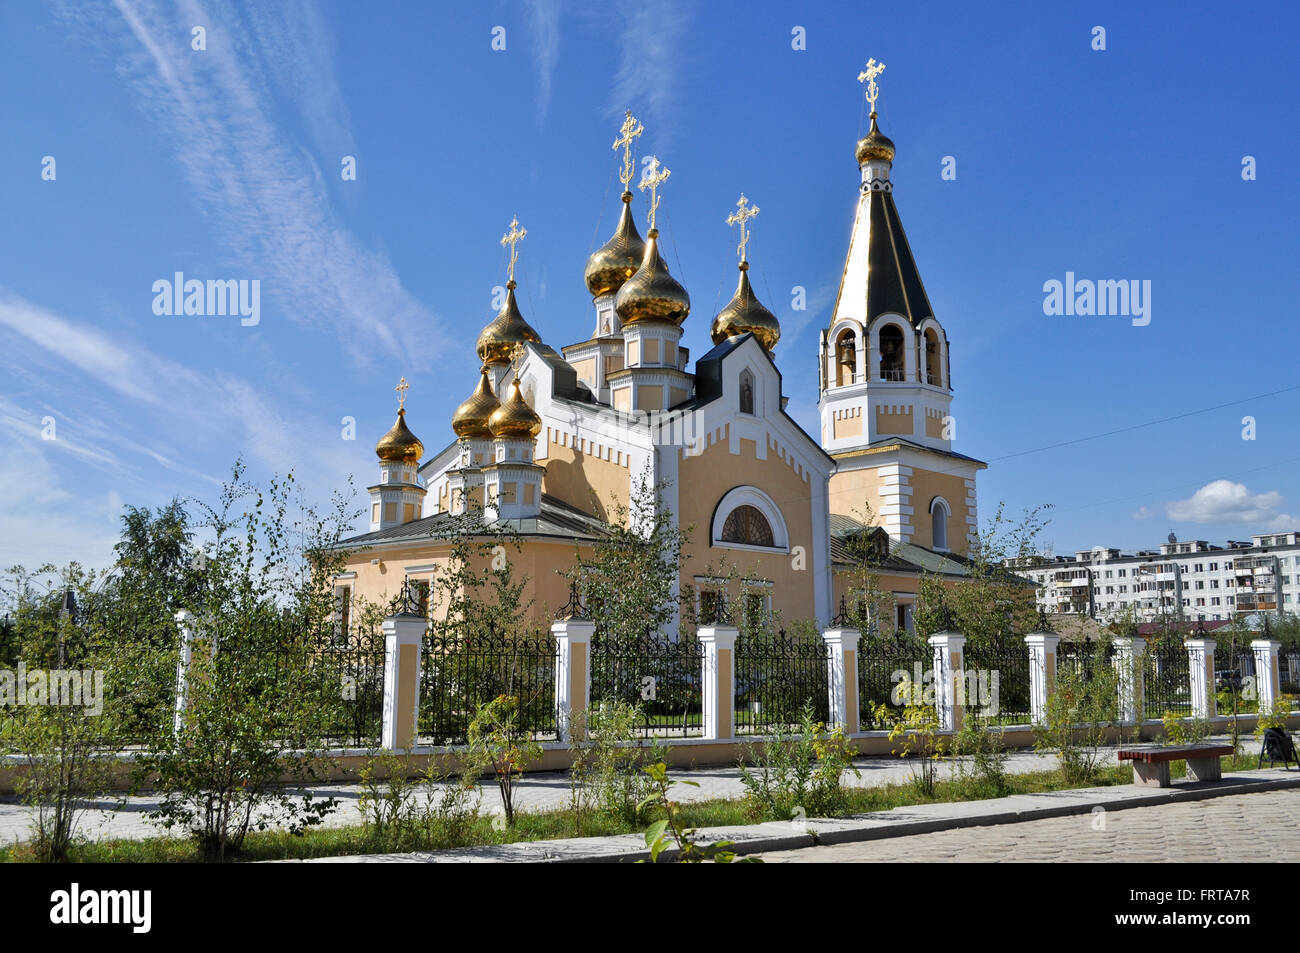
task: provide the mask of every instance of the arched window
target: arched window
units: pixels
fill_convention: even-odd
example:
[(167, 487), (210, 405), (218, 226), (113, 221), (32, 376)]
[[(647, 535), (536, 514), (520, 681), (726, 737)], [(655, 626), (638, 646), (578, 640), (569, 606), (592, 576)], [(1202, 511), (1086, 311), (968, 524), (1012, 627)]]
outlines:
[(937, 496), (931, 503), (930, 510), (932, 521), (932, 548), (936, 550), (948, 550), (948, 521), (950, 514), (950, 509), (946, 501)]
[(905, 356), (903, 332), (897, 325), (889, 324), (881, 328), (879, 336), (880, 346), (880, 374), (882, 380), (893, 381), (903, 381), (905, 377)]
[(771, 526), (765, 516), (755, 506), (744, 504), (733, 509), (725, 520), (721, 535), (721, 541), (746, 545), (774, 547), (774, 538)]
[(788, 551), (789, 537), (785, 521), (780, 509), (767, 493), (755, 486), (738, 486), (727, 492), (717, 503), (709, 529), (709, 541), (712, 546)]
[(926, 330), (924, 337), (926, 362), (926, 382), (932, 385), (943, 386), (942, 373), (942, 361), (937, 333), (931, 328)]
[(855, 378), (856, 370), (856, 336), (853, 330), (845, 329), (838, 337), (835, 348), (836, 384), (840, 386), (853, 383)]
[(755, 380), (752, 371), (747, 368), (739, 375), (739, 409), (741, 413), (750, 414), (755, 414)]

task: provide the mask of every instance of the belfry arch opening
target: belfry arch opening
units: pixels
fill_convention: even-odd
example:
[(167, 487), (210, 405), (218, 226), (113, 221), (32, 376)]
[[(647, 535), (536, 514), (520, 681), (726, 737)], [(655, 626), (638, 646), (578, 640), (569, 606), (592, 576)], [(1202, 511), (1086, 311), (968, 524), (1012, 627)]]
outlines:
[(926, 383), (935, 386), (943, 386), (943, 374), (941, 350), (937, 332), (931, 327), (925, 331), (924, 338), (926, 378)]
[(906, 357), (902, 330), (896, 324), (888, 324), (880, 329), (880, 379), (888, 381), (904, 381), (905, 375)]
[(847, 328), (838, 335), (835, 346), (836, 385), (841, 386), (853, 383), (856, 377), (857, 363), (857, 342), (855, 332)]

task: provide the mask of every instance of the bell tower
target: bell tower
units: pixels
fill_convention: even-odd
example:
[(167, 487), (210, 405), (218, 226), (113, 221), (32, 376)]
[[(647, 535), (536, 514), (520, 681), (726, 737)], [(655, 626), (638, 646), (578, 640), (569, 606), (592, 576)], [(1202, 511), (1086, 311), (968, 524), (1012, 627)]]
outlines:
[(885, 67), (872, 59), (858, 79), (867, 84), (871, 126), (855, 150), (861, 178), (855, 217), (841, 283), (828, 328), (821, 332), (819, 346), (821, 443), (838, 464), (830, 480), (830, 511), (852, 517), (867, 512), (896, 539), (943, 551), (966, 552), (976, 525), (975, 476), (986, 464), (953, 450), (958, 424), (951, 411), (952, 391), (947, 333), (935, 317), (895, 206), (891, 176), (895, 145), (878, 127), (875, 105), (879, 92), (876, 80)]

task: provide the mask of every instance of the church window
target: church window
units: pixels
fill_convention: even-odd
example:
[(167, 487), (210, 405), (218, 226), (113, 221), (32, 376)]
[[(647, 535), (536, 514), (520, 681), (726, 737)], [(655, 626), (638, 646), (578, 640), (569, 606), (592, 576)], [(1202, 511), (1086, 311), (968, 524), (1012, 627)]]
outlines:
[(932, 548), (936, 550), (948, 550), (948, 519), (950, 515), (950, 510), (947, 503), (941, 498), (936, 497), (932, 502), (930, 509), (932, 520)]
[(755, 414), (754, 377), (752, 371), (746, 369), (741, 372), (739, 380), (739, 408), (741, 413), (750, 414)]
[(756, 507), (746, 504), (737, 507), (728, 515), (724, 524), (721, 536), (721, 541), (748, 545), (771, 547), (775, 545), (771, 526), (765, 517)]

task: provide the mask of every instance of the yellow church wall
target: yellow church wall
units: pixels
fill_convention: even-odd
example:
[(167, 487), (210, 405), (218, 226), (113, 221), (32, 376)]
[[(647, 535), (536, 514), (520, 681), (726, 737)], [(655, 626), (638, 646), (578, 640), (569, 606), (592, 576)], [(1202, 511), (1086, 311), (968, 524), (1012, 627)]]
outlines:
[(869, 517), (874, 522), (879, 522), (881, 500), (879, 490), (881, 483), (875, 467), (840, 471), (832, 474), (829, 481), (828, 503), (830, 512), (860, 519)]
[(663, 387), (659, 385), (642, 385), (637, 390), (637, 408), (640, 410), (651, 411), (663, 409)]
[(595, 381), (596, 358), (593, 357), (578, 361), (573, 364), (578, 379), (588, 381)]
[(881, 434), (909, 435), (914, 433), (913, 408), (909, 407), (904, 411), (895, 413), (887, 411), (884, 407), (876, 406), (876, 433)]
[(660, 341), (651, 337), (643, 342), (643, 352), (642, 363), (651, 364), (659, 363), (660, 347)]
[(587, 453), (578, 448), (563, 445), (553, 431), (548, 443), (548, 456), (537, 458), (536, 462), (545, 467), (543, 482), (544, 492), (584, 511), (602, 518), (607, 517), (612, 497), (625, 506), (629, 502), (630, 478), (626, 463), (603, 459), (595, 453)]
[(837, 412), (833, 420), (833, 439), (839, 439), (850, 437), (861, 436), (863, 432), (863, 420), (859, 410), (850, 416), (846, 413), (841, 417), (841, 412)]
[[(353, 578), (338, 579), (334, 585), (351, 587), (354, 619), (363, 600), (385, 606), (399, 593), (407, 577), (432, 583), (436, 576), (446, 572), (451, 547), (443, 542), (399, 548), (358, 552), (346, 563), (346, 572), (356, 573)], [(569, 583), (555, 570), (564, 570), (574, 565), (577, 552), (589, 555), (589, 546), (578, 547), (570, 540), (541, 540), (524, 538), (518, 551), (510, 544), (503, 545), (502, 554), (512, 565), (516, 580), (525, 576), (527, 580), (520, 599), (531, 606), (524, 615), (539, 627), (548, 626), (556, 611), (569, 600)], [(430, 615), (435, 618), (444, 618), (448, 593), (431, 586)], [(490, 554), (476, 555), (470, 560), (472, 565), (483, 571), (494, 557)]]
[[(695, 577), (724, 572), (727, 566), (734, 566), (740, 576), (771, 582), (771, 604), (785, 622), (815, 618), (811, 499), (810, 483), (781, 458), (777, 447), (768, 446), (766, 460), (758, 460), (754, 440), (739, 440), (739, 454), (730, 454), (726, 435), (699, 454), (680, 457), (678, 479), (678, 520), (681, 527), (693, 526), (690, 545), (683, 547), (683, 564), (680, 581), (684, 591), (695, 584)], [(767, 552), (710, 545), (711, 524), (716, 506), (728, 491), (742, 485), (758, 487), (776, 502), (785, 521), (791, 549), (802, 546), (805, 556), (802, 569), (794, 569), (791, 554), (777, 551)], [(740, 582), (732, 585), (731, 600), (739, 596)]]
[(964, 478), (958, 475), (938, 473), (926, 470), (914, 469), (909, 481), (913, 489), (912, 493), (914, 541), (929, 547), (933, 539), (933, 524), (929, 510), (931, 502), (937, 495), (943, 497), (952, 509), (947, 528), (948, 550), (964, 554), (968, 548), (966, 539), (968, 526), (965, 518), (970, 514), (965, 502), (967, 494)]
[[(930, 548), (933, 538), (933, 527), (929, 507), (935, 496), (942, 496), (951, 507), (948, 529), (948, 549), (961, 554), (967, 551), (967, 515), (965, 478), (960, 475), (940, 473), (913, 467), (912, 472), (906, 479), (911, 490), (910, 499), (913, 512), (909, 518), (912, 528), (911, 541)], [(832, 475), (829, 482), (829, 511), (861, 519), (869, 515), (874, 523), (880, 524), (881, 480), (875, 467), (840, 471)], [(881, 465), (889, 465), (895, 462), (894, 458), (881, 455)]]
[(938, 439), (943, 439), (943, 416), (939, 414), (926, 413), (925, 430), (927, 437)]

